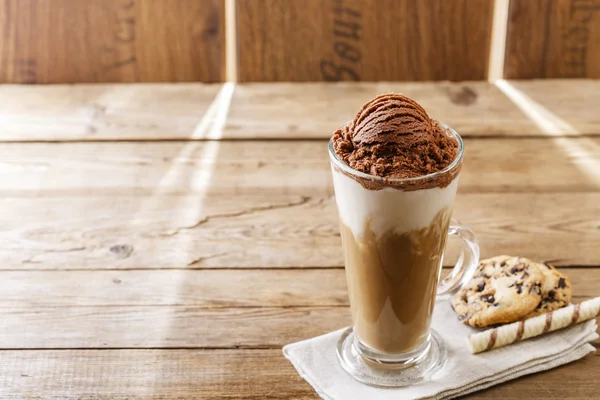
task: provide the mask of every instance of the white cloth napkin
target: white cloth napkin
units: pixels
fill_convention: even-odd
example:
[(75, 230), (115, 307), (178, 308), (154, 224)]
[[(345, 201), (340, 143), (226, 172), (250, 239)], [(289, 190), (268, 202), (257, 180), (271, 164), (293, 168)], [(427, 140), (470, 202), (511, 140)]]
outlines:
[(465, 339), (476, 330), (461, 324), (447, 301), (440, 301), (436, 305), (433, 317), (432, 327), (441, 335), (448, 350), (448, 360), (444, 368), (435, 375), (432, 380), (410, 387), (389, 389), (373, 387), (357, 382), (346, 373), (339, 364), (336, 355), (336, 345), (343, 329), (311, 339), (287, 345), (283, 349), (284, 356), (289, 359), (302, 377), (310, 384), (323, 399), (332, 400), (378, 399), (448, 399), (471, 393), (525, 375), (554, 368), (581, 358), (596, 350), (588, 342), (598, 338), (596, 321), (592, 320), (564, 329), (486, 352), (475, 355), (471, 354)]

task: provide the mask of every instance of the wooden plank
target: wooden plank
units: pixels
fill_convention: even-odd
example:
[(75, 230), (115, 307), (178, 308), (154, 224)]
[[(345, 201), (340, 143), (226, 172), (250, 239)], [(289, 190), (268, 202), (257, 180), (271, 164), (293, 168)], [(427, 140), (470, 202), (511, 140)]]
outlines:
[(130, 306), (99, 306), (95, 307), (84, 307), (0, 309), (3, 323), (0, 327), (0, 349), (75, 348), (250, 348), (280, 348), (286, 344), (321, 335), (351, 325), (350, 307), (229, 308), (225, 309), (209, 309), (187, 306), (182, 307)]
[[(324, 282), (311, 289), (307, 285), (315, 280), (315, 272), (290, 273), (278, 270), (281, 279), (273, 281), (270, 289), (263, 283), (248, 280), (236, 282), (241, 276), (253, 277), (250, 273), (227, 271), (233, 278), (230, 283), (225, 274), (219, 279), (199, 285), (192, 279), (182, 279), (170, 286), (169, 298), (178, 298), (173, 305), (160, 300), (154, 304), (156, 294), (145, 300), (133, 301), (144, 305), (111, 304), (111, 299), (100, 305), (80, 305), (87, 300), (75, 300), (71, 306), (59, 307), (52, 300), (56, 295), (30, 291), (14, 293), (15, 289), (7, 290), (17, 300), (0, 303), (0, 316), (3, 322), (0, 326), (0, 348), (224, 348), (277, 348), (289, 343), (333, 331), (351, 323), (349, 306), (339, 302), (345, 282), (343, 271), (339, 270), (336, 277), (326, 273), (316, 279), (332, 278), (332, 282)], [(580, 269), (567, 272), (573, 280), (574, 303), (598, 295), (595, 291), (600, 281), (600, 269)], [(115, 290), (127, 291), (126, 278), (121, 279), (121, 285), (104, 279), (105, 285), (86, 284), (69, 278), (69, 274), (62, 273), (52, 280), (67, 279), (72, 283), (62, 281), (61, 288), (74, 288), (71, 294), (80, 293), (85, 286), (95, 291), (88, 294), (103, 299), (118, 295)], [(319, 294), (325, 303), (301, 306), (293, 303), (313, 303), (304, 299), (330, 287), (334, 290), (331, 294)], [(24, 285), (32, 289), (44, 285), (39, 278), (44, 276), (36, 272), (27, 274)], [(196, 290), (201, 292), (209, 285), (214, 285), (206, 294), (216, 294), (215, 300), (204, 297), (204, 293), (184, 299), (185, 294)], [(255, 292), (271, 293), (257, 306)], [(160, 289), (155, 275), (150, 281), (159, 293), (165, 293), (165, 289)], [(88, 272), (87, 277), (101, 279), (106, 273)], [(37, 294), (39, 305), (30, 304), (33, 292)], [(296, 299), (286, 299), (288, 291), (297, 292)], [(265, 273), (260, 279), (267, 281), (273, 274)], [(234, 302), (250, 306), (231, 308)], [(148, 277), (155, 274), (145, 270)], [(189, 275), (203, 276), (198, 273)], [(235, 300), (227, 300), (235, 296)]]
[[(353, 117), (362, 104), (379, 94), (387, 92), (401, 92), (419, 102), (433, 118), (446, 122), (456, 129), (463, 137), (512, 136), (534, 136), (565, 135), (563, 127), (545, 125), (542, 129), (526, 116), (521, 107), (556, 115), (579, 129), (579, 134), (600, 134), (600, 121), (597, 114), (589, 104), (600, 104), (600, 80), (558, 80), (553, 81), (528, 81), (526, 86), (519, 86), (524, 103), (518, 107), (495, 86), (481, 82), (450, 83), (446, 82), (433, 83), (387, 82), (380, 83), (296, 84), (264, 84), (238, 85), (232, 103), (222, 136), (241, 138), (329, 138), (331, 133)], [(550, 102), (543, 101), (533, 105), (528, 99), (530, 91), (535, 96), (546, 97), (554, 100)], [(578, 97), (576, 102), (562, 101)], [(544, 111), (539, 105), (546, 106)]]
[(505, 61), (505, 77), (510, 79), (519, 78), (529, 79), (534, 78), (600, 78), (600, 0), (511, 0), (510, 4)]
[(539, 129), (496, 87), (485, 82), (439, 83), (384, 82), (380, 83), (344, 83), (330, 84), (316, 83), (292, 84), (264, 84), (238, 85), (229, 112), (229, 116), (224, 127), (224, 137), (256, 138), (329, 138), (334, 131), (351, 119), (365, 102), (379, 94), (387, 92), (401, 92), (422, 104), (432, 117), (450, 124), (463, 136), (509, 136), (539, 133)]
[[(18, 308), (114, 306), (189, 306), (211, 309), (261, 307), (287, 307), (298, 306), (325, 307), (348, 306), (346, 283), (343, 268), (327, 270), (141, 270), (105, 271), (0, 271), (0, 285), (2, 296), (0, 308)], [(592, 270), (589, 282), (583, 279), (586, 269), (573, 269), (567, 271), (577, 285), (579, 293), (591, 296), (591, 286), (600, 284), (600, 270)]]
[[(36, 87), (5, 85), (0, 87), (0, 141), (113, 140), (198, 139), (213, 138), (240, 139), (288, 139), (329, 138), (338, 127), (352, 118), (362, 104), (378, 94), (391, 91), (402, 92), (420, 102), (434, 118), (449, 123), (464, 137), (566, 135), (561, 126), (545, 126), (541, 129), (497, 87), (484, 82), (366, 83), (345, 83), (268, 84), (238, 84), (230, 97), (229, 87), (217, 98), (221, 85), (180, 84), (148, 85), (89, 85)], [(524, 95), (553, 101), (536, 101), (574, 127), (583, 135), (600, 135), (600, 120), (591, 104), (600, 103), (600, 81), (588, 80), (533, 81), (519, 87)], [(577, 100), (565, 102), (561, 98)]]
[[(257, 270), (164, 270), (88, 271), (4, 271), (0, 273), (1, 307), (5, 310), (12, 309), (116, 306), (114, 307), (147, 306), (157, 307), (176, 306), (196, 307), (204, 309), (283, 307), (345, 307), (349, 305), (347, 293), (345, 271), (341, 267), (336, 269), (280, 270), (261, 269)], [(576, 302), (597, 296), (597, 289), (600, 284), (600, 268), (564, 268), (560, 271), (569, 276), (574, 288)], [(444, 269), (443, 275), (448, 273), (449, 269)]]
[(187, 84), (88, 85), (80, 85), (24, 86), (0, 85), (0, 140), (106, 140), (190, 138), (203, 120), (222, 85)]
[(493, 2), (488, 0), (447, 0), (442, 2), (433, 0), (364, 0), (289, 0), (284, 2), (276, 0), (238, 0), (237, 5), (238, 77), (239, 81), (318, 81), (359, 80), (370, 81), (393, 80), (481, 80), (487, 77)]
[(37, 348), (276, 348), (298, 340), (323, 334), (350, 325), (350, 309), (346, 307), (243, 308), (209, 309), (187, 306), (132, 306), (126, 307), (118, 306), (74, 307), (48, 308), (0, 309), (3, 323), (0, 327), (0, 349)]
[[(42, 398), (57, 398), (71, 400), (86, 398), (120, 400), (137, 400), (144, 399), (177, 400), (187, 398), (229, 399), (233, 398), (256, 399), (320, 399), (313, 390), (299, 375), (278, 349), (268, 350), (65, 350), (3, 351), (0, 366), (0, 396), (7, 400), (30, 400)], [(464, 397), (470, 399), (547, 398), (549, 393), (557, 398), (569, 400), (585, 400), (597, 397), (596, 372), (600, 366), (600, 356), (596, 353), (565, 366), (519, 379)]]
[[(335, 267), (343, 265), (336, 207), (332, 197), (306, 196), (221, 196), (207, 200), (202, 196), (133, 198), (109, 197), (94, 201), (81, 198), (64, 197), (51, 200), (19, 199), (3, 199), (2, 220), (7, 221), (0, 234), (0, 269), (120, 269), (143, 268), (216, 268)], [(477, 233), (484, 257), (507, 253), (543, 260), (552, 260), (560, 266), (597, 265), (600, 258), (598, 243), (600, 236), (600, 193), (545, 193), (541, 194), (523, 193), (459, 194), (453, 215)], [(455, 253), (451, 250), (447, 259), (449, 263)]]
[[(326, 141), (254, 141), (250, 142), (224, 141), (220, 142), (103, 143), (11, 143), (0, 146), (0, 194), (5, 198), (42, 196), (47, 200), (52, 197), (88, 197), (131, 196), (146, 197), (154, 195), (200, 196), (239, 195), (259, 196), (263, 194), (282, 195), (331, 196), (333, 192)], [(460, 182), (460, 193), (520, 192), (545, 193), (596, 192), (600, 190), (600, 180), (594, 174), (594, 165), (600, 165), (600, 139), (585, 138), (527, 139), (467, 139), (465, 141), (466, 154)]]
[[(561, 80), (515, 80), (509, 82), (513, 88), (531, 100), (531, 105), (538, 110), (543, 110), (538, 114), (544, 121), (549, 136), (561, 136), (561, 132), (574, 136), (585, 133), (600, 132), (599, 126), (597, 124), (600, 120), (598, 113), (592, 115), (589, 111), (595, 108), (589, 104), (600, 104), (600, 96), (596, 97), (600, 92), (600, 80), (577, 80), (563, 79)], [(576, 92), (571, 90), (570, 82), (588, 82), (588, 85), (581, 85)]]
[(0, 83), (68, 83), (91, 82), (178, 82), (193, 81), (216, 82), (224, 80), (224, 64), (223, 1), (217, 0), (1, 0), (0, 5), (0, 29), (6, 34), (0, 47)]

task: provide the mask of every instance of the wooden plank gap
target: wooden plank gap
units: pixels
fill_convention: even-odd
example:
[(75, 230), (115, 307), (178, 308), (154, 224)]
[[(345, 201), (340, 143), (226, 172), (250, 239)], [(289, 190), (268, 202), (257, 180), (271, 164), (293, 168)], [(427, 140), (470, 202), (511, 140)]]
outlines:
[(494, 3), (492, 27), (491, 37), (490, 52), (488, 75), (488, 81), (492, 82), (498, 79), (502, 79), (504, 75), (504, 62), (505, 54), (509, 4), (510, 0), (495, 0)]
[[(229, 310), (242, 309), (246, 310), (277, 309), (293, 309), (304, 308), (319, 309), (342, 308), (348, 308), (350, 304), (335, 304), (327, 303), (329, 304), (293, 305), (237, 305), (233, 306), (229, 305), (192, 306), (197, 310)], [(71, 309), (75, 307), (83, 309), (88, 308), (109, 308), (132, 307), (132, 304), (111, 304), (89, 305), (51, 305), (46, 305), (36, 306), (35, 308), (40, 310)], [(133, 305), (134, 307), (147, 308), (169, 308), (174, 310), (181, 309), (189, 309), (190, 305), (174, 304), (146, 304), (142, 305)], [(16, 310), (22, 311), (32, 309), (29, 304), (24, 306), (14, 306), (6, 307), (0, 306), (0, 313), (5, 312), (10, 312)]]
[(236, 0), (224, 0), (225, 32), (225, 81), (237, 82), (237, 20), (236, 22), (237, 16), (236, 10), (237, 2)]
[[(205, 138), (197, 138), (185, 139), (181, 138), (137, 139), (78, 139), (72, 140), (68, 139), (30, 140), (1, 140), (1, 144), (75, 144), (114, 143), (118, 144), (125, 143), (192, 143), (196, 142), (200, 143), (215, 142), (230, 142), (235, 143), (252, 142), (256, 143), (265, 142), (279, 142), (283, 143), (300, 142), (321, 142), (326, 144), (330, 139), (323, 137), (287, 136), (278, 138), (272, 137), (253, 138), (239, 137), (229, 137), (217, 139)], [(543, 136), (532, 134), (519, 134), (515, 136), (508, 136), (500, 134), (480, 135), (472, 135), (464, 136), (470, 139), (485, 140), (533, 140), (547, 140), (551, 138), (596, 138), (600, 135), (600, 131), (591, 133), (578, 133), (576, 136), (572, 134), (552, 134), (552, 136)]]
[(232, 346), (190, 346), (168, 347), (85, 347), (57, 347), (17, 348), (0, 348), (0, 355), (4, 352), (19, 351), (27, 352), (36, 351), (67, 351), (78, 350), (101, 351), (117, 351), (121, 350), (134, 351), (146, 351), (150, 350), (165, 351), (175, 351), (198, 350), (207, 351), (230, 350), (242, 350), (246, 351), (259, 350), (269, 350), (282, 349), (283, 346), (275, 345), (263, 345), (255, 346), (236, 345)]
[[(317, 266), (301, 267), (303, 266), (291, 267), (214, 267), (206, 266), (208, 267), (184, 268), (104, 268), (100, 269), (94, 268), (90, 269), (78, 268), (56, 269), (41, 268), (13, 269), (1, 269), (0, 274), (7, 272), (21, 272), (25, 271), (32, 272), (69, 272), (112, 271), (116, 272), (137, 271), (227, 271), (316, 271), (339, 270), (344, 270), (345, 266), (325, 266), (321, 267)], [(567, 265), (559, 264), (558, 268), (573, 269), (579, 268), (592, 269), (600, 269), (600, 265)], [(441, 267), (445, 270), (449, 270), (453, 268), (452, 264)], [(553, 263), (553, 261), (538, 261), (543, 262)]]

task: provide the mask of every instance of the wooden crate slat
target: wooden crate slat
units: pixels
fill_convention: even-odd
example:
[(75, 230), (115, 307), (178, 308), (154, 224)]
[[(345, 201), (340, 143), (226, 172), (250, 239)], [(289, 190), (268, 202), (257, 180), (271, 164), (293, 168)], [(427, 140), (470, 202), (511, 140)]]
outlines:
[(511, 0), (510, 4), (505, 59), (505, 67), (504, 74), (507, 79), (558, 78), (600, 78), (600, 1), (596, 0)]
[(254, 81), (326, 81), (349, 80), (377, 81), (386, 80), (481, 80), (487, 77), (493, 2), (488, 0), (367, 0), (237, 0), (238, 79), (243, 82)]
[(1, 0), (0, 5), (0, 28), (5, 34), (0, 45), (0, 83), (70, 83), (93, 82), (187, 82), (191, 81), (214, 82), (224, 81), (224, 32), (223, 23), (224, 15), (223, 0)]

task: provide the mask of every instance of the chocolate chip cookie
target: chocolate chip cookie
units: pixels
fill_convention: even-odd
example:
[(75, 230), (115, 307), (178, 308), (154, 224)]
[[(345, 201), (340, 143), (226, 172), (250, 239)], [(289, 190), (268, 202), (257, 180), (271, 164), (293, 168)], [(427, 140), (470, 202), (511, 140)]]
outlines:
[(534, 311), (526, 315), (524, 319), (530, 318), (548, 312), (567, 306), (570, 303), (572, 294), (571, 284), (568, 278), (557, 270), (551, 265), (547, 263), (543, 264), (537, 264), (543, 276), (543, 280), (541, 288), (541, 293), (542, 297), (541, 301)]
[(477, 327), (481, 327), (517, 321), (534, 311), (541, 301), (542, 297), (542, 284), (544, 276), (537, 263), (525, 258), (506, 256), (497, 256), (480, 262), (472, 280), (452, 298), (452, 306), (462, 323)]

